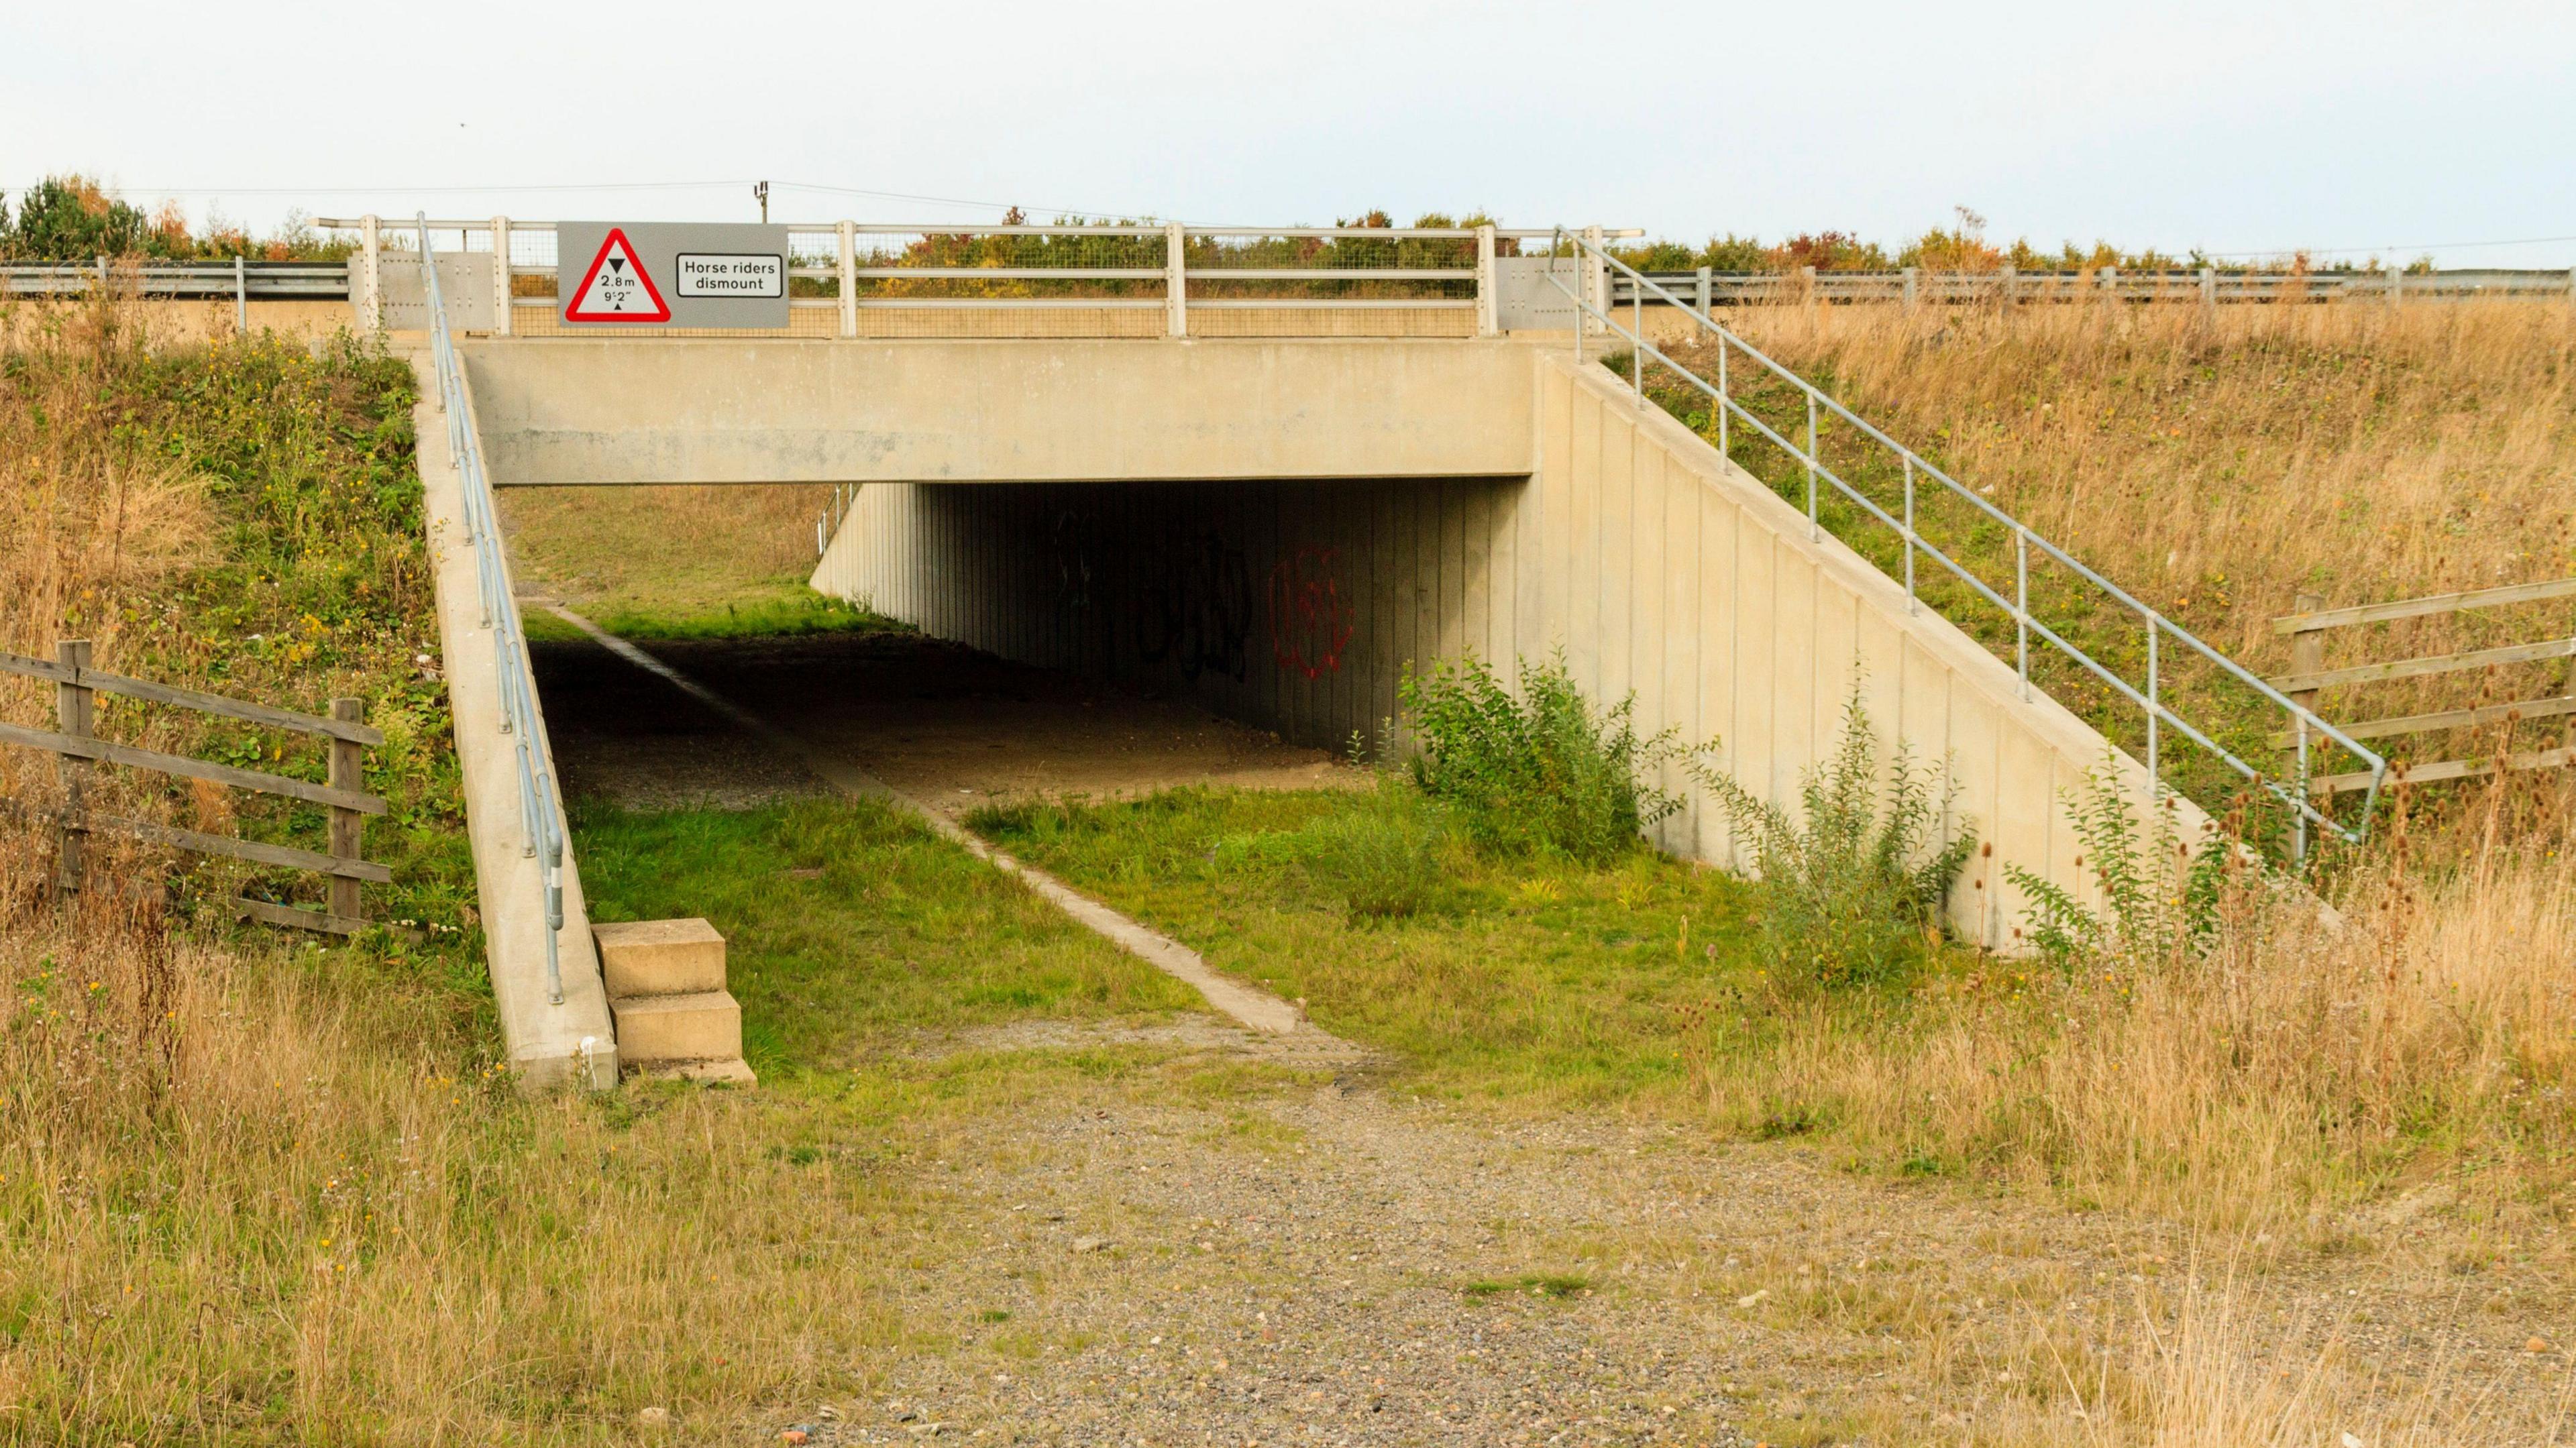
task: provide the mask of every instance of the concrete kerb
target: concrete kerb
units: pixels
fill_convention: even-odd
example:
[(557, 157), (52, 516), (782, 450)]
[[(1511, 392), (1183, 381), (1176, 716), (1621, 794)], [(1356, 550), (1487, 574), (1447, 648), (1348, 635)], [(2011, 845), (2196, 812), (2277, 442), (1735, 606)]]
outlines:
[(1216, 973), (1196, 951), (1077, 891), (1045, 872), (994, 848), (938, 811), (732, 703), (631, 643), (608, 632), (570, 608), (550, 603), (550, 611), (619, 657), (673, 685), (789, 755), (821, 779), (848, 794), (872, 799), (917, 817), (933, 831), (995, 867), (1014, 876), (1078, 922), (1129, 953), (1197, 990), (1211, 1007), (1247, 1027), (1273, 1035), (1324, 1035), (1305, 1021), (1299, 1006)]
[(545, 898), (542, 862), (525, 851), (512, 739), (499, 729), (496, 635), (482, 623), (474, 551), (467, 540), (462, 480), (449, 455), (446, 426), (436, 406), (437, 383), (424, 350), (411, 357), (426, 400), (415, 409), (416, 448), (446, 676), (491, 980), (508, 1059), (523, 1090), (534, 1093), (577, 1083), (612, 1089), (620, 1078), (615, 1038), (572, 847), (567, 841), (562, 868), (563, 925), (556, 942), (563, 992), (561, 1005), (550, 1001), (546, 977)]

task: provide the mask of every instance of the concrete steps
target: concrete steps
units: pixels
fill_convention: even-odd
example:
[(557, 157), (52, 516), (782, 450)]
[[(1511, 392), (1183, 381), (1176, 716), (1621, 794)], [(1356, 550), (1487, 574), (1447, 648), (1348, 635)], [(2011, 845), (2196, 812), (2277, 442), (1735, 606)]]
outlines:
[(617, 1038), (619, 1063), (636, 1074), (756, 1085), (756, 1077), (741, 1058), (741, 1007), (725, 988), (725, 941), (707, 920), (690, 919), (594, 924), (593, 932)]

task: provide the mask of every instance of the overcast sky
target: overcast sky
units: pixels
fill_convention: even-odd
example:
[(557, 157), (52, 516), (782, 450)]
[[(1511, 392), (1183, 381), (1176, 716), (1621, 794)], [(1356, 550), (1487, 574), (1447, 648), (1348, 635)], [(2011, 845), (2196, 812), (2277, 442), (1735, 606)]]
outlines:
[(10, 18), (0, 60), (0, 187), (13, 193), (44, 173), (85, 170), (147, 204), (167, 195), (265, 231), (285, 213), (752, 219), (751, 180), (771, 178), (780, 220), (993, 220), (1001, 204), (1224, 223), (1320, 223), (1367, 209), (1489, 211), (1511, 225), (1600, 222), (1682, 239), (1836, 228), (1895, 243), (1973, 206), (1994, 236), (2232, 252), (2431, 250), (2444, 265), (2576, 265), (2576, 3), (2182, 0), (2151, 6), (1985, 3), (1696, 6), (1682, 3), (1123, 4), (1119, 2), (798, 6), (617, 0), (572, 4), (444, 0), (431, 5), (332, 4), (35, 6)]

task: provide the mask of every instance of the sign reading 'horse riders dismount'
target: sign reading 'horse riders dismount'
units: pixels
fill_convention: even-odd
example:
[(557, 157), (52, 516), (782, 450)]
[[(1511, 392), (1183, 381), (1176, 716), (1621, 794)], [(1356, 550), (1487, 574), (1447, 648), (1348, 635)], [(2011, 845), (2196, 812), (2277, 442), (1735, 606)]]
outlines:
[(788, 277), (790, 254), (785, 226), (742, 224), (563, 222), (557, 226), (559, 316), (567, 326), (583, 329), (647, 326), (740, 329), (785, 329), (789, 324)]

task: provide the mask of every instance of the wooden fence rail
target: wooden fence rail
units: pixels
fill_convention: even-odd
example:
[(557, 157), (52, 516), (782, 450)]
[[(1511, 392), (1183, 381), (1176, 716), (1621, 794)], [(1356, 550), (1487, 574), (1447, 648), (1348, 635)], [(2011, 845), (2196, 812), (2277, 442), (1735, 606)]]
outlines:
[[(2327, 610), (2318, 595), (2300, 594), (2295, 613), (2274, 619), (2275, 632), (2292, 638), (2292, 672), (2267, 681), (2312, 710), (2318, 690), (2576, 656), (2576, 637), (2328, 669), (2323, 666), (2324, 633), (2335, 628), (2576, 596), (2576, 577)], [(2346, 735), (2357, 740), (2576, 715), (2576, 692), (2558, 696), (2337, 725)], [(2486, 758), (2453, 759), (2406, 767), (2401, 778), (2415, 784), (2484, 776), (2501, 768), (2513, 770), (2576, 766), (2576, 746)], [(2369, 773), (2328, 775), (2309, 780), (2310, 792), (2326, 795), (2369, 787)], [(2296, 748), (2302, 743), (2296, 730), (2272, 735), (2274, 748)]]
[[(365, 928), (361, 883), (391, 883), (390, 869), (363, 858), (363, 820), (387, 812), (386, 801), (363, 790), (363, 749), (384, 743), (383, 733), (363, 723), (363, 700), (336, 698), (329, 718), (103, 672), (90, 668), (91, 642), (66, 639), (52, 661), (0, 651), (0, 672), (48, 679), (56, 684), (56, 728), (49, 730), (0, 722), (0, 742), (55, 753), (63, 800), (54, 818), (58, 843), (56, 887), (75, 892), (85, 885), (87, 836), (104, 830), (179, 849), (321, 874), (328, 880), (326, 909), (314, 911), (240, 897), (231, 902), (238, 914), (267, 923), (343, 935)], [(325, 853), (253, 841), (91, 811), (86, 804), (91, 772), (98, 763), (116, 764), (314, 803), (330, 812)], [(96, 737), (94, 695), (104, 692), (325, 738), (330, 751), (327, 785), (117, 743)]]

